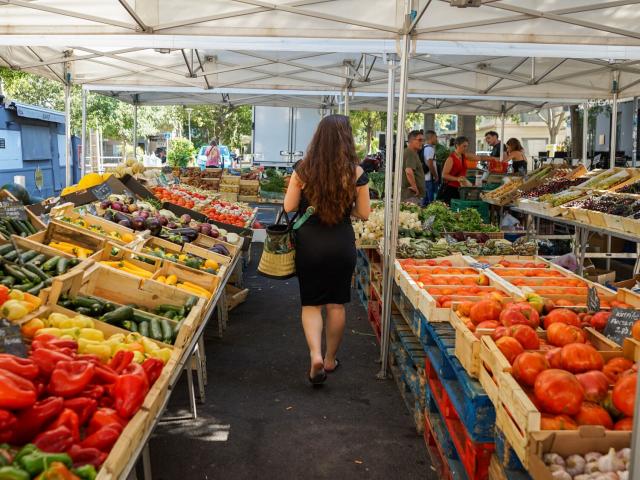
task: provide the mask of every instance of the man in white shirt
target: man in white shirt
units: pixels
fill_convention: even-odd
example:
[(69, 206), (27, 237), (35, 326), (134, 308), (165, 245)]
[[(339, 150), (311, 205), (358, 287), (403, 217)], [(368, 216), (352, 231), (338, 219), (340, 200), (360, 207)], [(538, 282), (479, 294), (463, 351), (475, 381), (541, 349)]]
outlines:
[(426, 165), (425, 172), (425, 196), (423, 200), (423, 207), (434, 201), (437, 193), (437, 189), (439, 182), (439, 178), (435, 160), (435, 147), (437, 144), (437, 134), (432, 130), (425, 131), (425, 144), (423, 152), (425, 165)]

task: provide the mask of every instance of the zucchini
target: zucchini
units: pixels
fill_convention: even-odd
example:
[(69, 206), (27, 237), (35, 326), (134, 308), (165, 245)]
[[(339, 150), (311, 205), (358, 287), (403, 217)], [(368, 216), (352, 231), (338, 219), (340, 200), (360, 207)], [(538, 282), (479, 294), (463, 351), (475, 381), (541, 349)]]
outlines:
[(38, 256), (38, 252), (36, 251), (31, 250), (27, 250), (20, 255), (20, 259), (21, 259), (23, 263), (26, 263), (37, 256)]
[(161, 325), (161, 322), (156, 318), (152, 318), (150, 321), (150, 332), (151, 338), (158, 341), (162, 341), (163, 339), (163, 333)]
[(38, 275), (23, 267), (17, 267), (16, 265), (15, 269), (19, 269), (24, 274), (27, 279), (33, 283), (38, 283), (43, 281)]
[(150, 337), (150, 326), (148, 321), (143, 321), (138, 324), (138, 331), (141, 335), (146, 337)]
[(73, 258), (68, 260), (68, 265), (67, 269), (73, 268), (74, 267), (80, 263), (80, 259), (76, 258)]
[(34, 265), (38, 267), (41, 267), (44, 262), (46, 262), (47, 258), (45, 254), (39, 254), (27, 262), (29, 264)]
[(12, 219), (8, 219), (11, 225), (16, 232), (18, 234), (22, 236), (22, 234), (29, 235), (30, 235), (30, 231), (17, 220)]
[(6, 253), (3, 257), (5, 260), (15, 262), (18, 258), (18, 253), (15, 249), (7, 254)]
[(65, 273), (67, 271), (68, 265), (69, 262), (67, 258), (61, 257), (58, 261), (56, 265), (56, 273), (57, 275), (61, 275)]
[(25, 292), (32, 288), (34, 284), (30, 283), (22, 283), (24, 284), (16, 285), (12, 286), (12, 289), (19, 290)]
[(152, 318), (157, 318), (154, 316), (146, 313), (139, 310), (134, 310), (133, 313), (133, 319), (137, 322), (139, 323), (143, 321), (147, 321), (150, 322)]
[(159, 315), (169, 319), (174, 319), (176, 316), (176, 312), (171, 310), (169, 310), (163, 313), (159, 313)]
[(47, 271), (51, 271), (55, 269), (57, 265), (57, 264), (62, 257), (58, 256), (54, 256), (47, 260), (42, 266), (42, 270)]
[(6, 218), (4, 224), (11, 234), (18, 234), (15, 229), (12, 225), (10, 221), (7, 219)]
[(3, 286), (11, 287), (15, 282), (16, 281), (14, 277), (10, 276), (6, 276), (1, 279), (0, 280), (0, 285), (5, 285)]
[(44, 282), (45, 286), (47, 286), (48, 287), (52, 285), (52, 280), (53, 282), (52, 278), (47, 278)]
[(5, 264), (4, 268), (7, 273), (23, 283), (27, 281), (28, 277), (19, 269), (18, 268), (11, 265)]
[(10, 243), (8, 244), (7, 244), (0, 246), (0, 256), (2, 256), (14, 250), (14, 248), (12, 244)]
[(184, 308), (186, 312), (190, 312), (191, 309), (196, 305), (198, 301), (198, 297), (194, 296), (189, 296), (184, 305)]
[(41, 289), (45, 286), (43, 282), (42, 282), (35, 284), (31, 289), (27, 290), (27, 293), (34, 295), (38, 295)]
[(184, 319), (182, 319), (173, 326), (173, 331), (172, 342), (170, 343), (174, 343), (178, 335), (184, 321)]
[(118, 308), (118, 305), (115, 304), (110, 302), (105, 302), (104, 306), (104, 310), (105, 312), (109, 312), (113, 311)]
[(25, 264), (22, 268), (23, 272), (25, 270), (30, 272), (36, 275), (43, 281), (49, 279), (49, 276), (43, 271), (38, 267), (32, 264)]
[(133, 319), (133, 308), (126, 306), (122, 306), (112, 311), (107, 313), (103, 315), (100, 319), (107, 323), (116, 324), (120, 324), (124, 321)]
[(73, 304), (72, 300), (68, 299), (62, 299), (58, 301), (58, 305), (62, 306), (62, 307), (70, 309), (75, 308)]
[(96, 305), (102, 309), (102, 305), (94, 300), (90, 298), (82, 296), (76, 296), (74, 300), (73, 301), (74, 305), (78, 306), (79, 307), (83, 307), (93, 309)]
[(136, 322), (128, 320), (123, 322), (123, 328), (130, 331), (131, 332), (138, 332), (138, 326)]
[(28, 230), (29, 230), (31, 234), (33, 234), (37, 233), (37, 230), (30, 220), (24, 220), (23, 222)]
[(167, 319), (163, 319), (160, 323), (161, 324), (163, 341), (166, 343), (171, 344), (173, 339), (173, 330), (171, 325)]
[(75, 310), (78, 313), (90, 317), (94, 315), (93, 311), (89, 308), (83, 307), (76, 307)]

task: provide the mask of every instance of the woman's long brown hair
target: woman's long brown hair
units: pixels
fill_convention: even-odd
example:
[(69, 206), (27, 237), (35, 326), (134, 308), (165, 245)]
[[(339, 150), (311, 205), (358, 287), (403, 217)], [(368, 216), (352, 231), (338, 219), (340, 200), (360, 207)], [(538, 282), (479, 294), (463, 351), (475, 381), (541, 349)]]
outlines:
[(342, 220), (353, 204), (356, 196), (356, 167), (359, 161), (355, 148), (355, 144), (351, 127), (348, 117), (341, 115), (329, 115), (320, 122), (308, 148), (305, 156), (296, 169), (296, 173), (304, 185), (304, 194), (310, 205), (315, 208), (315, 213), (324, 224), (335, 225)]

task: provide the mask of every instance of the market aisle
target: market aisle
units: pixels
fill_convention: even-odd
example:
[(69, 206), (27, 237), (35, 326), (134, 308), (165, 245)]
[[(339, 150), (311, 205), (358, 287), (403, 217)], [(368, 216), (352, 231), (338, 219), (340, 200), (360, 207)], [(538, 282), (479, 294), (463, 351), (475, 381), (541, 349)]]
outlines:
[[(267, 280), (255, 274), (257, 250), (254, 261), (245, 275), (245, 284), (251, 290), (247, 302), (234, 310), (224, 339), (207, 339), (209, 381), (206, 405), (200, 405), (198, 422), (160, 427), (150, 443), (154, 480), (222, 478), (231, 480), (255, 478), (282, 479), (340, 479), (361, 478), (430, 479), (435, 477), (431, 469), (423, 439), (417, 435), (411, 418), (392, 379), (384, 382), (376, 380), (378, 347), (363, 309), (354, 302), (348, 308), (348, 326), (340, 359), (343, 364), (322, 389), (313, 390), (306, 379), (308, 356), (299, 320), (296, 278), (287, 282)], [(173, 394), (172, 405), (187, 407), (181, 388)]]

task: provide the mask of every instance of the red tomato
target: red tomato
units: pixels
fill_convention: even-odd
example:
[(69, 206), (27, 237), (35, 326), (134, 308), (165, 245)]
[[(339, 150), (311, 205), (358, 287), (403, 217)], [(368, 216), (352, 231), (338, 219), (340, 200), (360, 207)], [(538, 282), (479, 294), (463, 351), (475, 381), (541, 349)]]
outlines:
[(562, 348), (557, 347), (546, 352), (545, 356), (550, 367), (551, 368), (562, 368), (561, 359), (561, 354)]
[(543, 411), (549, 413), (575, 415), (580, 411), (580, 406), (584, 399), (584, 392), (580, 383), (573, 374), (563, 370), (555, 369), (549, 369), (540, 373), (535, 380), (534, 389), (535, 395), (542, 406)]
[(610, 315), (610, 311), (601, 311), (591, 316), (590, 321), (591, 326), (595, 329), (599, 331), (603, 331), (608, 321)]
[(593, 370), (576, 375), (576, 377), (584, 389), (585, 395), (585, 399), (589, 401), (598, 403), (604, 400), (607, 396), (610, 383), (609, 378), (602, 372), (598, 370)]
[(519, 324), (527, 325), (535, 329), (539, 326), (539, 316), (537, 311), (527, 302), (523, 302), (519, 303), (513, 303), (508, 305), (500, 314), (500, 320), (503, 325), (508, 326)]
[(593, 346), (579, 343), (573, 343), (563, 347), (560, 355), (562, 367), (572, 373), (579, 373), (586, 372), (590, 370), (602, 370), (604, 363), (602, 356)]
[(502, 305), (496, 301), (487, 299), (488, 300), (482, 300), (474, 304), (470, 311), (470, 318), (476, 325), (484, 321), (494, 320), (498, 320), (500, 313), (502, 310)]
[(544, 328), (548, 329), (549, 325), (557, 322), (564, 323), (569, 325), (580, 326), (580, 321), (578, 316), (574, 311), (563, 308), (555, 308), (547, 314), (544, 318)]
[(509, 334), (514, 338), (522, 345), (524, 349), (529, 350), (536, 350), (539, 348), (540, 344), (539, 338), (536, 333), (534, 329), (527, 325), (519, 324), (512, 326), (509, 330)]
[(508, 336), (504, 336), (495, 341), (496, 345), (500, 350), (506, 358), (509, 363), (512, 365), (517, 356), (524, 352), (524, 348), (522, 346), (515, 338)]
[(489, 321), (484, 321), (480, 323), (475, 327), (478, 329), (495, 329), (499, 327), (499, 323), (497, 321), (491, 320)]
[(633, 362), (623, 357), (616, 357), (609, 360), (604, 366), (602, 370), (605, 375), (607, 376), (611, 383), (615, 383), (621, 375), (621, 374), (630, 369), (634, 366)]
[(632, 337), (637, 340), (640, 340), (640, 320), (638, 320), (633, 324), (632, 329)]
[(631, 431), (633, 427), (633, 417), (626, 417), (616, 422), (613, 428), (614, 430), (623, 431)]
[(542, 414), (541, 419), (541, 430), (577, 430), (578, 426), (572, 418), (566, 415), (555, 415)]
[(508, 335), (510, 330), (506, 327), (502, 326), (498, 326), (495, 330), (492, 335), (492, 339), (495, 341), (504, 336)]
[(582, 403), (579, 413), (575, 417), (575, 419), (579, 425), (601, 425), (610, 430), (613, 428), (613, 421), (607, 411), (599, 405), (591, 402), (586, 401)]
[(517, 356), (513, 364), (512, 373), (515, 379), (527, 386), (532, 387), (535, 383), (536, 378), (540, 373), (548, 368), (548, 363), (545, 357), (541, 354), (537, 352), (524, 352)]
[(627, 416), (633, 416), (637, 382), (637, 373), (631, 372), (632, 373), (625, 374), (620, 377), (615, 384), (612, 395), (613, 405), (622, 413)]
[(547, 330), (547, 341), (554, 346), (561, 347), (573, 343), (586, 343), (586, 336), (584, 332), (581, 328), (563, 323), (558, 322), (550, 324)]

